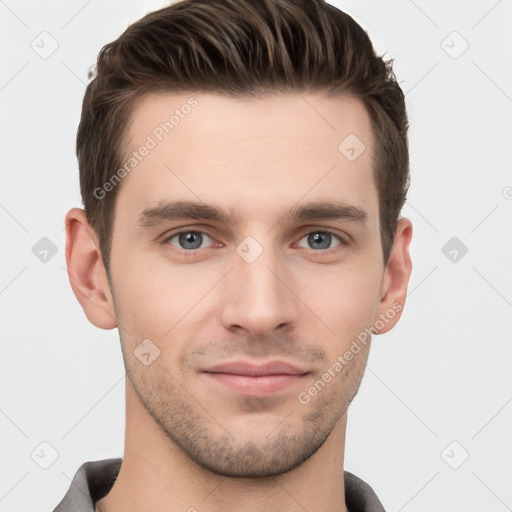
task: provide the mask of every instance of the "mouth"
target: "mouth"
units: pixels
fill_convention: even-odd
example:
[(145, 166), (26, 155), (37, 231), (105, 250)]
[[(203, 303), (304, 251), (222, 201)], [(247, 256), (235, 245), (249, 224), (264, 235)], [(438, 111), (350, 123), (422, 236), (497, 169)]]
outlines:
[(276, 393), (284, 390), (302, 381), (309, 373), (308, 371), (299, 367), (286, 362), (278, 361), (274, 361), (261, 365), (256, 365), (240, 361), (218, 365), (201, 371), (209, 380), (234, 392), (247, 396), (264, 396)]

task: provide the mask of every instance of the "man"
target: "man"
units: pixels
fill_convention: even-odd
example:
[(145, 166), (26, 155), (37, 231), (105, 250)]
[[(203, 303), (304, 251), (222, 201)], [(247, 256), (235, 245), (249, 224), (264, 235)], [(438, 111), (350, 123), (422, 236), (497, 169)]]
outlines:
[(66, 215), (66, 257), (71, 286), (89, 321), (103, 329), (118, 328), (126, 371), (126, 438), (123, 458), (83, 463), (56, 511), (144, 512), (208, 511), (381, 511), (385, 509), (368, 483), (343, 469), (347, 409), (358, 390), (367, 361), (372, 335), (389, 331), (401, 316), (411, 270), (409, 251), (412, 223), (399, 216), (409, 184), (407, 122), (404, 98), (389, 64), (376, 55), (366, 33), (351, 17), (321, 0), (186, 0), (145, 16), (99, 53), (96, 75), (87, 88), (76, 142), (84, 210), (74, 208)]

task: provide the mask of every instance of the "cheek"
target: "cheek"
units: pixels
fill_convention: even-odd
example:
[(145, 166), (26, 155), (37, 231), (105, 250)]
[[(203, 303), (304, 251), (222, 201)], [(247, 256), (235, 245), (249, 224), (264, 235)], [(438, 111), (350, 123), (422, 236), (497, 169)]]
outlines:
[(311, 291), (304, 295), (304, 301), (318, 318), (317, 327), (322, 329), (326, 336), (333, 338), (339, 347), (344, 346), (348, 343), (367, 327), (372, 325), (379, 303), (380, 282), (381, 278), (380, 274), (374, 270), (361, 271), (361, 269), (349, 268), (340, 268), (322, 276), (316, 274), (315, 279), (304, 279), (303, 287)]
[(217, 280), (211, 269), (208, 273), (204, 267), (192, 265), (174, 265), (160, 258), (150, 258), (146, 255), (126, 252), (129, 257), (112, 259), (112, 275), (118, 319), (126, 328), (133, 337), (153, 337), (157, 340), (167, 335), (171, 337), (176, 325), (176, 331), (189, 320), (189, 313)]

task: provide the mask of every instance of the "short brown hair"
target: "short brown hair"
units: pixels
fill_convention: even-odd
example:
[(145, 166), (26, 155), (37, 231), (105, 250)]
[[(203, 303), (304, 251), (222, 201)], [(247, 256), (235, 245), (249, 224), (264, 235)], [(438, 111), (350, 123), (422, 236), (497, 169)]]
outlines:
[(367, 34), (349, 15), (322, 0), (183, 0), (147, 15), (127, 28), (119, 38), (103, 47), (98, 56), (95, 76), (87, 86), (76, 142), (82, 200), (88, 221), (97, 233), (104, 264), (108, 274), (115, 203), (121, 184), (100, 199), (96, 192), (123, 164), (127, 128), (136, 100), (151, 92), (214, 92), (235, 97), (264, 94), (271, 91), (324, 91), (330, 95), (346, 94), (354, 96), (363, 102), (371, 118), (375, 144), (375, 180), (379, 196), (379, 213), (384, 264), (387, 264), (400, 212), (405, 201), (409, 184), (408, 123), (404, 96), (392, 69), (392, 58), (386, 61), (377, 55)]

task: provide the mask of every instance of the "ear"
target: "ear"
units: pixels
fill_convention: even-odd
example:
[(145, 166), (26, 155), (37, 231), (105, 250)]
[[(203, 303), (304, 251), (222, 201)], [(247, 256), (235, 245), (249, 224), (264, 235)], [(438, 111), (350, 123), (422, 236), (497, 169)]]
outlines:
[(398, 222), (396, 231), (392, 247), (381, 285), (381, 298), (374, 324), (376, 331), (380, 334), (387, 332), (395, 326), (401, 316), (406, 298), (408, 285), (412, 269), (412, 264), (409, 252), (409, 247), (412, 236), (412, 224), (407, 218), (401, 218)]
[(96, 326), (103, 329), (111, 329), (117, 326), (112, 296), (98, 241), (95, 231), (88, 222), (84, 210), (77, 208), (72, 208), (65, 216), (66, 240), (66, 263), (71, 286), (76, 297), (80, 303), (89, 321)]

